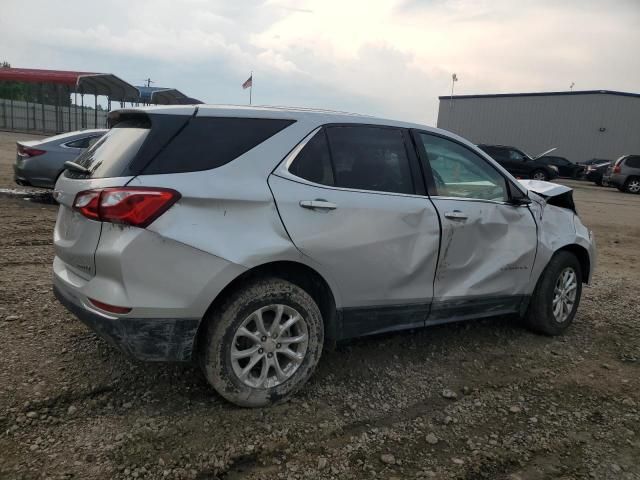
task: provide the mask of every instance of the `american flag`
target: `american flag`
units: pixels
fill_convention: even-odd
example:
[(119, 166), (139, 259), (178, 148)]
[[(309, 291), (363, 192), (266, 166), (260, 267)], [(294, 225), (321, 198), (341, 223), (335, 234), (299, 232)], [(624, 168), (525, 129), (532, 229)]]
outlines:
[(242, 84), (242, 88), (245, 89), (252, 87), (252, 75)]

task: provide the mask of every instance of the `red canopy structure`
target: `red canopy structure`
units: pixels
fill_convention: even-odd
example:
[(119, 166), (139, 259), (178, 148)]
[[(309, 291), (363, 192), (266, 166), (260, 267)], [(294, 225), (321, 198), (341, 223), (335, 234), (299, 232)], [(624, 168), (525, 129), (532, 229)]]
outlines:
[[(93, 128), (98, 128), (107, 121), (103, 111), (99, 112), (98, 96), (106, 97), (107, 110), (111, 110), (111, 101), (119, 101), (121, 108), (125, 102), (138, 103), (141, 96), (137, 88), (112, 74), (104, 73), (20, 68), (0, 67), (0, 86), (7, 85), (5, 98), (0, 98), (0, 112), (1, 128), (48, 132), (58, 132), (90, 127), (89, 117), (93, 117)], [(94, 109), (85, 108), (84, 98), (85, 94), (93, 95), (94, 99)], [(73, 93), (74, 101), (69, 100)]]
[(65, 85), (74, 93), (107, 96), (110, 100), (134, 102), (138, 102), (139, 92), (135, 87), (116, 76), (112, 74), (70, 71), (36, 69), (14, 68), (0, 68), (0, 81), (10, 81), (28, 83)]

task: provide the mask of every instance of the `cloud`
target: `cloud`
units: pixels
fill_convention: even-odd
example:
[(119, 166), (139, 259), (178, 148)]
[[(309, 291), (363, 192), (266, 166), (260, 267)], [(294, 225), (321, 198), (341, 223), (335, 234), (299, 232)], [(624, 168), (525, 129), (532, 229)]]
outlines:
[[(66, 0), (64, 10), (46, 0), (5, 0), (0, 25), (0, 44), (6, 48), (0, 53), (16, 66), (104, 71), (110, 71), (136, 84), (149, 75), (161, 85), (172, 86), (209, 102), (244, 103), (247, 95), (239, 87), (251, 70), (255, 71), (255, 100), (265, 104), (291, 104), (348, 110), (435, 124), (439, 96), (450, 92), (451, 73), (458, 73), (457, 93), (483, 93), (566, 89), (573, 80), (577, 89), (603, 88), (635, 91), (640, 70), (640, 59), (634, 50), (640, 42), (640, 4), (635, 0), (620, 0), (613, 9), (605, 0), (520, 0), (378, 0), (374, 2), (359, 0), (254, 0), (231, 2), (225, 0), (153, 1), (103, 1), (100, 9), (90, 9), (80, 0)], [(29, 18), (29, 29), (23, 28), (23, 18)]]

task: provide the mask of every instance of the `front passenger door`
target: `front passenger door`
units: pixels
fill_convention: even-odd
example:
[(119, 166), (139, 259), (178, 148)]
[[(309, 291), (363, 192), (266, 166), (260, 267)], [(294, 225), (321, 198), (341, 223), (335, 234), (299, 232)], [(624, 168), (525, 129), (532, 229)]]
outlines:
[(428, 323), (517, 312), (527, 290), (536, 251), (537, 233), (535, 221), (527, 206), (510, 203), (511, 189), (523, 195), (498, 169), (467, 146), (439, 135), (425, 132), (413, 132), (427, 176), (430, 197), (440, 217), (442, 228), (442, 236), (434, 286), (434, 297)]

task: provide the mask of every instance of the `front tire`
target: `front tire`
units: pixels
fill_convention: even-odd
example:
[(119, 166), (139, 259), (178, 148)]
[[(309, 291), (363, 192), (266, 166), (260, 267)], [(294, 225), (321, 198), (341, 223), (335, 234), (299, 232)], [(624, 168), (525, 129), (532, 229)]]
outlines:
[(206, 378), (219, 394), (234, 404), (246, 407), (260, 407), (285, 401), (300, 389), (310, 378), (321, 356), (324, 338), (323, 322), (319, 308), (308, 293), (292, 283), (275, 278), (254, 281), (232, 294), (226, 302), (207, 316), (200, 353), (200, 363)]
[(560, 251), (553, 256), (542, 274), (531, 298), (529, 306), (524, 318), (526, 324), (531, 330), (547, 335), (554, 336), (562, 334), (573, 321), (581, 298), (582, 280), (581, 266), (575, 255), (567, 251)]

